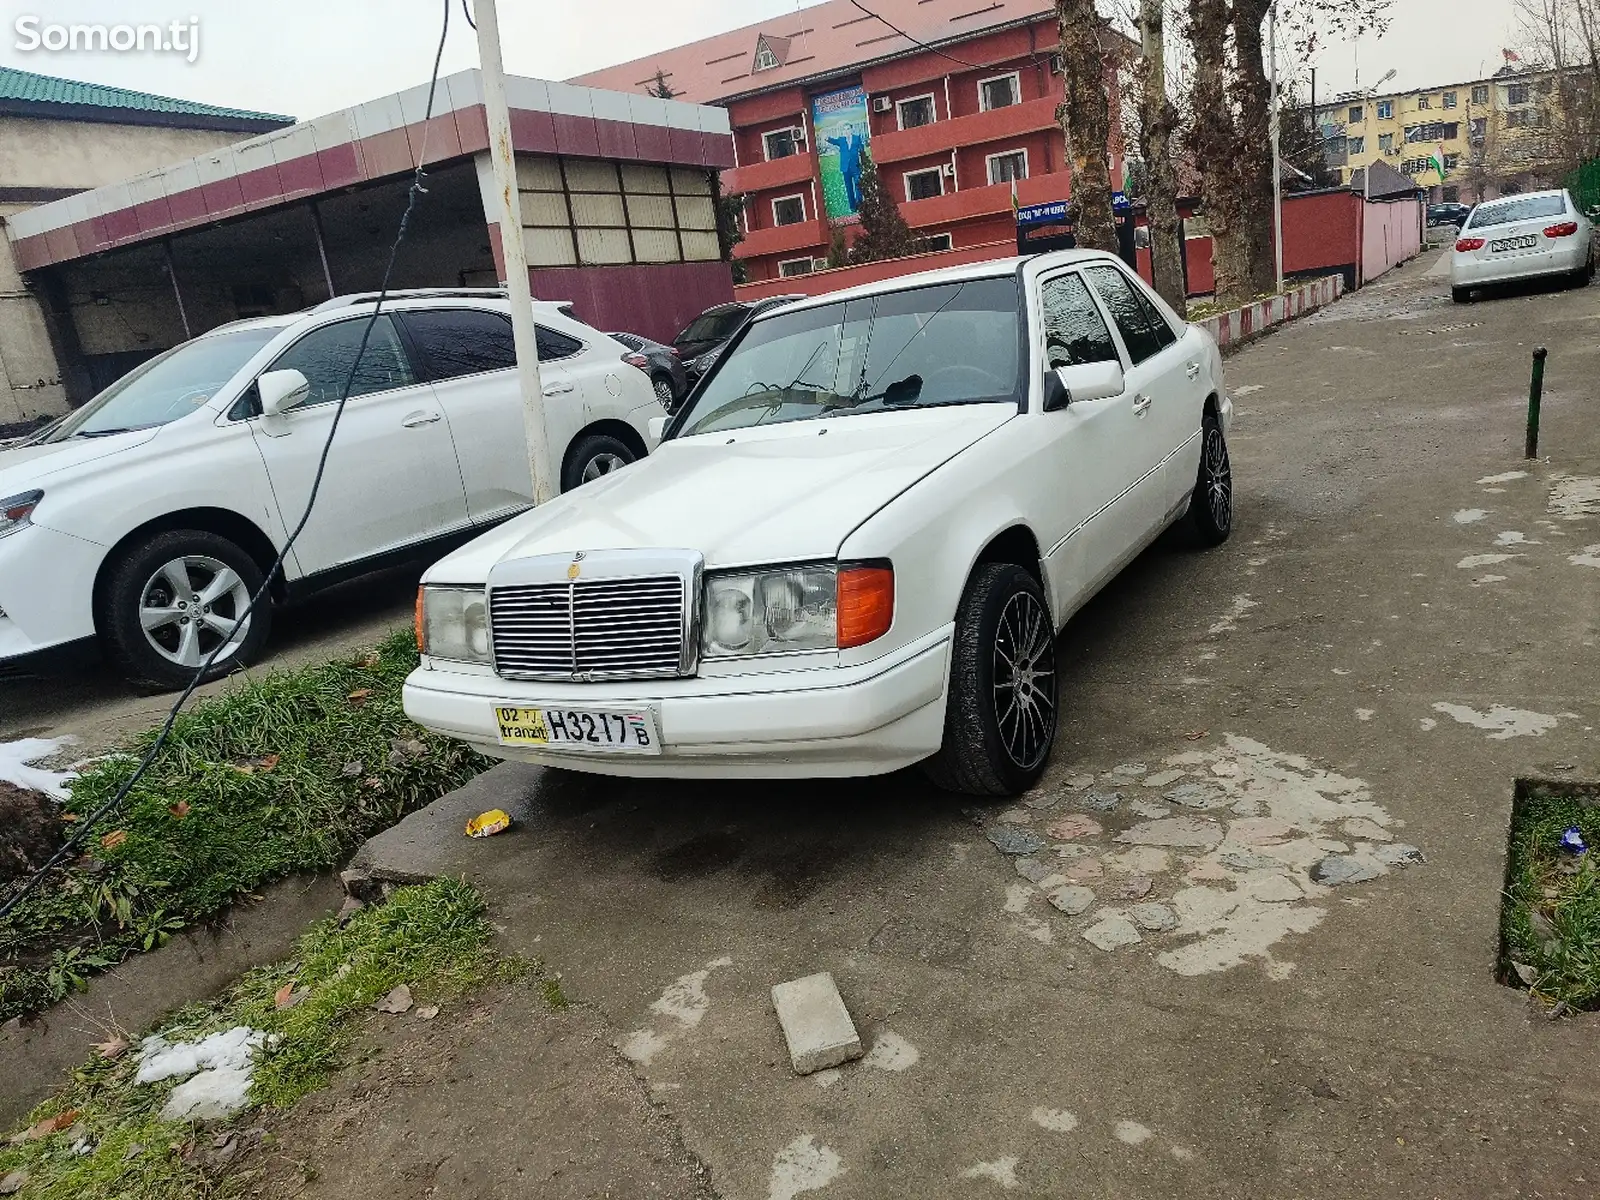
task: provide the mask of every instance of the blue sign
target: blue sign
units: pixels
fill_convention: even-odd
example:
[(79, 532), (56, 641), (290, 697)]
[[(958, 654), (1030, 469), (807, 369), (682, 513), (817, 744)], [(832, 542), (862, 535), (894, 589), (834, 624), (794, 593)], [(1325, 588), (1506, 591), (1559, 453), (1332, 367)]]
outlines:
[(1112, 194), (1112, 205), (1114, 210), (1125, 210), (1131, 207), (1124, 191), (1114, 191)]
[(1067, 216), (1068, 201), (1060, 201), (1021, 207), (1017, 213), (1018, 225), (1024, 225), (1063, 220)]

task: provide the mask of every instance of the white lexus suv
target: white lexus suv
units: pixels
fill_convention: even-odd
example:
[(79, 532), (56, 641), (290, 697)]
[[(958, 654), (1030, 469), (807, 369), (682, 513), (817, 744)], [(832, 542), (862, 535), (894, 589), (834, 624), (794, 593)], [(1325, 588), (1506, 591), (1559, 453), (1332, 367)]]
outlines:
[[(223, 326), (159, 355), (41, 434), (0, 454), (0, 665), (96, 639), (130, 677), (162, 686), (183, 685), (220, 644), (213, 675), (248, 661), (266, 639), (273, 612), (263, 604), (249, 620), (239, 619), (305, 508), (341, 390), (358, 366), (312, 514), (271, 594), (277, 603), (387, 564), (432, 557), (531, 506), (532, 486), (507, 300), (502, 291), (465, 289), (392, 292), (355, 364), (376, 296), (339, 297), (305, 313), (244, 320)], [(548, 303), (537, 303), (536, 320), (549, 437), (565, 491), (643, 457), (654, 443), (649, 422), (664, 414), (645, 376), (621, 360), (627, 349)]]
[(749, 778), (868, 775), (925, 761), (943, 786), (992, 796), (1026, 790), (1043, 772), (1057, 729), (1056, 635), (1071, 615), (1163, 530), (1187, 515), (1202, 542), (1219, 543), (1232, 527), (1232, 480), (1225, 437), (1231, 414), (1216, 343), (1173, 312), (1114, 256), (1077, 250), (908, 276), (795, 302), (752, 319), (676, 416), (649, 460), (516, 519), (437, 562), (424, 576), (417, 612), (422, 661), (403, 689), (406, 712), (421, 725), (467, 740), (488, 754), (584, 771), (640, 776)]

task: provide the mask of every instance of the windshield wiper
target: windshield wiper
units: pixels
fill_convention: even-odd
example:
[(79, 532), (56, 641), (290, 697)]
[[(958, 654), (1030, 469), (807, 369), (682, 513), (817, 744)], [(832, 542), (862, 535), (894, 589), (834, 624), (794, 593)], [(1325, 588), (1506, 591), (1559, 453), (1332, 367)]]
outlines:
[(74, 434), (74, 437), (93, 438), (110, 436), (130, 432), (139, 427), (124, 427), (107, 429), (81, 430)]

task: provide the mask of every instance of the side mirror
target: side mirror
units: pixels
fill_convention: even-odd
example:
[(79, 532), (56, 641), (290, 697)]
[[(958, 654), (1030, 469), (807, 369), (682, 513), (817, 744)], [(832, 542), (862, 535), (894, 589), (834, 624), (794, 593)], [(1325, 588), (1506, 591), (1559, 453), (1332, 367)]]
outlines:
[(668, 416), (651, 417), (648, 423), (649, 434), (652, 441), (659, 443), (664, 435), (669, 420)]
[(1127, 389), (1120, 362), (1103, 362), (1056, 367), (1047, 371), (1043, 386), (1044, 411), (1054, 411), (1076, 402), (1084, 402), (1118, 396)]
[(284, 369), (267, 372), (260, 376), (257, 382), (262, 411), (265, 416), (278, 416), (305, 400), (309, 394), (311, 384), (298, 369)]

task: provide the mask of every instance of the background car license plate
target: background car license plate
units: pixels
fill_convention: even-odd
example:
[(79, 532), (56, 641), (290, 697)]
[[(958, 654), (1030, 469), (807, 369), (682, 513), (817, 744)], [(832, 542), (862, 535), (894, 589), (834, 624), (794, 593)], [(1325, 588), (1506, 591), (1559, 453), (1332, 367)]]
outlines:
[(496, 707), (500, 744), (583, 751), (657, 755), (662, 751), (650, 710), (609, 710), (544, 707)]
[(1535, 236), (1530, 235), (1519, 237), (1502, 239), (1491, 242), (1490, 248), (1492, 252), (1514, 249), (1523, 249), (1535, 247), (1537, 240)]

